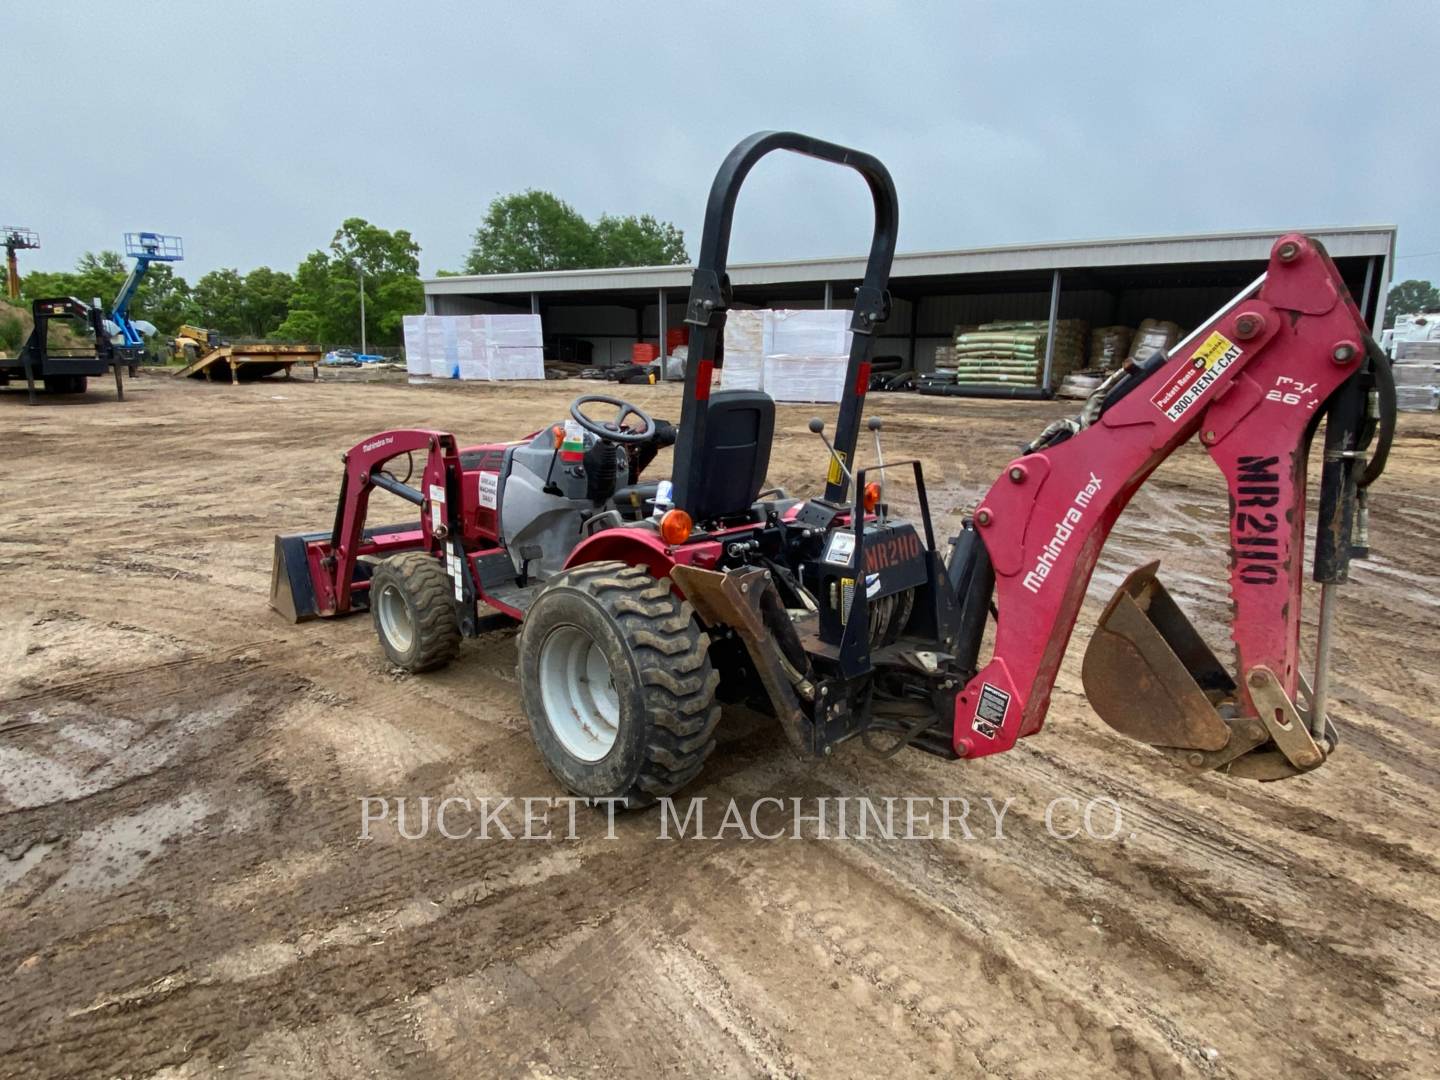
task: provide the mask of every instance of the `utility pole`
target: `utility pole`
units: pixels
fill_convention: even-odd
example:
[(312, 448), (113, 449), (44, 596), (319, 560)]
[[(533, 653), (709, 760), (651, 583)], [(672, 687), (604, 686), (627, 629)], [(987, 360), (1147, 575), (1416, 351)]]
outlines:
[(363, 268), (357, 264), (357, 269), (359, 280), (360, 331), (361, 354), (367, 353), (367, 349), (365, 317), (365, 304), (364, 273)]

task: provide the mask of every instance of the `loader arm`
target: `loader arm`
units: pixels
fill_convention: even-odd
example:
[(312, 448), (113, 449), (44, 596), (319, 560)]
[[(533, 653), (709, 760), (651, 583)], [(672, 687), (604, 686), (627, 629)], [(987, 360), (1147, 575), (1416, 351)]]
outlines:
[[(363, 572), (358, 560), (397, 551), (423, 549), (442, 556), (450, 528), (449, 506), (459, 506), (459, 458), (453, 434), (425, 429), (394, 429), (371, 436), (341, 455), (345, 467), (336, 506), (333, 528), (329, 533), (299, 533), (276, 536), (272, 574), (271, 605), (293, 622), (348, 613), (357, 606), (356, 594), (368, 588), (368, 569)], [(367, 528), (368, 498), (378, 486), (416, 505), (418, 523), (392, 527)], [(384, 471), (386, 464), (404, 454), (424, 459), (418, 486), (395, 479)]]
[[(1012, 460), (976, 510), (973, 521), (994, 569), (997, 625), (993, 656), (956, 699), (954, 748), (969, 758), (1001, 752), (1042, 727), (1056, 676), (1102, 547), (1133, 494), (1160, 463), (1196, 434), (1225, 477), (1230, 499), (1230, 588), (1239, 672), (1232, 683), (1153, 579), (1153, 566), (1133, 574), (1101, 619), (1099, 659), (1086, 658), (1086, 686), (1094, 706), (1111, 725), (1169, 751), (1193, 767), (1234, 766), (1237, 773), (1267, 780), (1313, 768), (1324, 760), (1334, 738), (1323, 717), (1306, 716), (1299, 652), (1306, 471), (1311, 439), (1326, 408), (1353, 398), (1372, 361), (1368, 328), (1323, 247), (1295, 233), (1276, 241), (1266, 273), (1153, 368), (1122, 375), (1101, 410), (1072, 434)], [(1356, 428), (1336, 453), (1335, 497), (1322, 500), (1323, 581), (1343, 580), (1362, 437), (1352, 417), (1337, 422)], [(1240, 756), (1260, 748), (1261, 761), (1240, 767)]]

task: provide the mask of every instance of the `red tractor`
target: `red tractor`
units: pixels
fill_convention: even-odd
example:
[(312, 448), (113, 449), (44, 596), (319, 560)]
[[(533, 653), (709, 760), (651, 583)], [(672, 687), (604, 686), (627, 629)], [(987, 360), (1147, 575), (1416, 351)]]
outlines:
[[(692, 344), (677, 427), (619, 398), (588, 394), (574, 401), (569, 419), (517, 441), (461, 448), (447, 432), (397, 429), (370, 436), (348, 451), (333, 530), (276, 537), (271, 604), (293, 620), (370, 609), (385, 654), (406, 671), (427, 671), (453, 660), (463, 638), (519, 622), (519, 679), (534, 738), (552, 774), (574, 794), (642, 806), (691, 782), (715, 744), (718, 687), (767, 703), (798, 753), (820, 757), (854, 736), (890, 730), (890, 750), (906, 745), (954, 759), (1002, 752), (1042, 727), (1057, 672), (1103, 543), (1129, 499), (1159, 463), (1197, 434), (1229, 485), (1236, 674), (1221, 666), (1147, 566), (1130, 575), (1107, 606), (1083, 662), (1086, 693), (1105, 722), (1191, 768), (1269, 781), (1317, 769), (1338, 742), (1325, 708), (1333, 585), (1345, 580), (1351, 557), (1363, 557), (1367, 490), (1383, 468), (1396, 414), (1390, 369), (1324, 249), (1298, 233), (1277, 239), (1266, 273), (1171, 351), (1114, 372), (1073, 418), (1051, 425), (1008, 465), (944, 554), (936, 544), (920, 461), (892, 461), (852, 472), (875, 328), (885, 320), (899, 208), (890, 174), (875, 157), (793, 133), (757, 133), (729, 154), (713, 183), (686, 315)], [(871, 250), (852, 316), (853, 341), (824, 492), (804, 499), (764, 490), (776, 412), (764, 392), (712, 390), (730, 296), (726, 259), (736, 194), (756, 161), (782, 149), (853, 168), (867, 180), (876, 210)], [(1303, 679), (1299, 653), (1307, 453), (1323, 416), (1325, 449), (1312, 575), (1323, 584), (1314, 687)], [(366, 528), (367, 500), (380, 487), (416, 505), (419, 522)], [(914, 523), (891, 514), (878, 477), (900, 470), (913, 476), (920, 514)], [(672, 477), (641, 479), (659, 449), (675, 445)], [(994, 648), (982, 663), (982, 642), (993, 618)], [(403, 479), (390, 468), (400, 458), (413, 463)]]

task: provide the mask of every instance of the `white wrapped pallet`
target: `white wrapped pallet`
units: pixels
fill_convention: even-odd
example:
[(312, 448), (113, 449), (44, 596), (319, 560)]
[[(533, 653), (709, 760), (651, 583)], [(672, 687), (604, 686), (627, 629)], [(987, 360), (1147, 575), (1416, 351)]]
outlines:
[(463, 317), (449, 316), (428, 316), (426, 331), (426, 345), (432, 378), (458, 378), (458, 320)]
[(544, 380), (543, 348), (536, 346), (500, 346), (492, 343), (487, 346), (488, 378), (492, 381), (515, 380)]
[(721, 389), (743, 389), (756, 390), (763, 389), (763, 357), (758, 355), (732, 354), (727, 351), (721, 371)]
[(490, 366), (487, 350), (487, 324), (485, 315), (457, 317), (457, 348), (459, 377), (463, 380), (482, 380), (490, 378)]
[(767, 312), (763, 350), (766, 356), (816, 357), (849, 356), (852, 335), (848, 328), (852, 315), (850, 311), (842, 309), (777, 309)]
[(851, 312), (841, 309), (783, 309), (766, 312), (762, 381), (764, 389), (775, 401), (833, 403), (841, 401), (852, 335), (848, 328)]
[(543, 337), (540, 316), (535, 314), (490, 314), (482, 317), (486, 320), (487, 345), (505, 348), (543, 348)]
[(411, 378), (429, 376), (430, 369), (425, 340), (425, 315), (405, 315), (403, 319), (403, 340), (405, 352), (407, 372)]
[(1435, 412), (1440, 405), (1440, 390), (1433, 386), (1396, 386), (1397, 410), (1411, 412)]
[(1397, 340), (1394, 344), (1394, 357), (1396, 361), (1403, 362), (1407, 361), (1440, 363), (1440, 338), (1423, 340), (1411, 339)]
[(721, 385), (723, 389), (763, 389), (763, 370), (765, 331), (768, 310), (733, 310), (727, 314), (724, 330), (724, 357), (721, 372)]
[(1392, 361), (1392, 370), (1397, 386), (1440, 386), (1440, 363), (1420, 361)]
[(842, 399), (848, 356), (808, 356), (770, 355), (764, 359), (763, 388), (776, 402), (802, 402), (835, 403)]

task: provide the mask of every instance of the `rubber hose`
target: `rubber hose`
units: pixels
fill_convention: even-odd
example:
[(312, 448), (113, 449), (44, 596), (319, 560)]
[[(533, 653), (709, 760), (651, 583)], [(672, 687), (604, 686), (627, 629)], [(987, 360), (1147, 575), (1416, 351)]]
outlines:
[(1380, 409), (1376, 451), (1371, 456), (1357, 486), (1362, 489), (1367, 487), (1382, 474), (1386, 466), (1395, 431), (1397, 418), (1397, 390), (1389, 358), (1371, 338), (1367, 338), (1367, 350), (1376, 380)]

